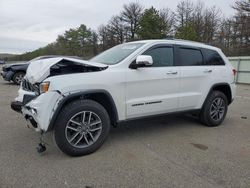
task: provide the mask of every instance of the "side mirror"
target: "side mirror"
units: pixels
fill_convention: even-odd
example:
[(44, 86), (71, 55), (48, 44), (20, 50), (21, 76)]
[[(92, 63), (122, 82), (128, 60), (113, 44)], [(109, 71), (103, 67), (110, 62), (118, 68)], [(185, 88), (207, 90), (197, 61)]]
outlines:
[(136, 59), (136, 63), (138, 67), (149, 66), (151, 66), (153, 64), (153, 60), (151, 56), (147, 55), (139, 55)]

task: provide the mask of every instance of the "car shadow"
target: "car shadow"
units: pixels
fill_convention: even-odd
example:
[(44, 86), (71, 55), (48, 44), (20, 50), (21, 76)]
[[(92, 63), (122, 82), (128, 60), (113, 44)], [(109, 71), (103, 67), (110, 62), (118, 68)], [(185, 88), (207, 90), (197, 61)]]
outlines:
[(149, 136), (153, 134), (158, 135), (158, 133), (171, 131), (184, 129), (184, 128), (188, 126), (203, 127), (198, 118), (189, 114), (181, 114), (177, 115), (168, 115), (157, 117), (138, 120), (128, 121), (130, 122), (124, 122), (120, 124), (116, 127), (111, 129), (109, 137), (109, 142), (113, 142), (120, 139), (126, 139), (126, 137), (137, 136)]
[[(164, 133), (168, 134), (169, 133), (178, 131), (181, 132), (187, 128), (185, 127), (195, 127), (199, 128), (203, 127), (201, 123), (195, 117), (184, 114), (179, 115), (169, 115), (151, 118), (149, 118), (120, 123), (116, 128), (112, 127), (109, 135), (103, 146), (96, 151), (87, 158), (91, 157), (91, 155), (99, 155), (102, 153), (106, 154), (115, 147), (114, 144), (122, 145), (126, 142), (123, 142), (127, 140), (130, 144), (132, 139), (133, 140), (138, 138), (145, 139), (159, 136), (159, 134)], [(45, 134), (43, 138), (46, 144), (48, 151), (44, 152), (39, 156), (47, 157), (59, 160), (69, 159), (71, 157), (64, 154), (57, 148), (53, 137), (53, 133), (51, 131), (49, 134)], [(22, 135), (17, 139), (23, 140), (23, 135), (27, 135), (32, 141), (31, 145), (29, 139), (29, 143), (24, 143), (28, 140), (22, 141), (23, 145), (27, 145), (33, 146), (33, 142), (35, 144), (38, 139), (39, 135), (33, 134), (33, 130), (27, 131), (26, 129), (22, 129)], [(32, 155), (33, 158), (38, 157), (35, 151)], [(28, 153), (32, 150), (28, 149), (25, 151), (29, 150)], [(15, 136), (19, 137), (19, 134)], [(34, 148), (37, 146), (34, 144)]]

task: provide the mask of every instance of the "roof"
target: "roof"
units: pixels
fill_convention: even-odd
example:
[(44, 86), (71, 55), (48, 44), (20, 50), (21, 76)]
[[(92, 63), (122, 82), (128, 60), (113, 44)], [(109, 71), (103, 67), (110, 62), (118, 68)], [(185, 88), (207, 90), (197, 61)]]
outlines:
[(199, 42), (187, 40), (177, 39), (152, 39), (148, 40), (143, 40), (130, 42), (132, 43), (141, 42), (150, 44), (151, 42), (151, 44), (156, 43), (164, 43), (173, 44), (184, 45), (198, 47), (212, 49), (219, 49), (219, 48), (209, 45)]

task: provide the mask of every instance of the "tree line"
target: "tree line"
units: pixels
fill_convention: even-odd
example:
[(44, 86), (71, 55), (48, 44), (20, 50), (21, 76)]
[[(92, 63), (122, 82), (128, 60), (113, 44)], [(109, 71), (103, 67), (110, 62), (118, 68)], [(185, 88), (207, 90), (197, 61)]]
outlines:
[(250, 55), (250, 0), (239, 0), (231, 7), (236, 10), (232, 17), (225, 18), (222, 14), (221, 10), (216, 7), (206, 7), (203, 2), (199, 1), (196, 4), (186, 0), (178, 3), (175, 12), (166, 7), (159, 10), (153, 7), (148, 8), (144, 8), (142, 4), (135, 2), (124, 4), (121, 12), (110, 19), (106, 25), (99, 26), (97, 30), (89, 28), (83, 24), (78, 27), (67, 30), (63, 35), (59, 35), (54, 43), (49, 44), (45, 47), (10, 58), (12, 60), (28, 60), (43, 55), (61, 55), (78, 56), (87, 59), (111, 47), (125, 42), (146, 39), (154, 39), (175, 38), (196, 41), (216, 46), (222, 49), (227, 56), (235, 56)]

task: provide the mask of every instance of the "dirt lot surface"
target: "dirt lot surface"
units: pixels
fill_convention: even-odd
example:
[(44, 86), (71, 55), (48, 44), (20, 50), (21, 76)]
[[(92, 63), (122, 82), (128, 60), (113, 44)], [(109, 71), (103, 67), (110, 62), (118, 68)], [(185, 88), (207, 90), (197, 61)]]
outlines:
[(223, 124), (219, 127), (209, 128), (202, 125), (194, 119), (186, 116), (171, 116), (130, 122), (112, 129), (109, 137), (103, 146), (95, 153), (84, 157), (72, 158), (59, 151), (51, 139), (51, 135), (47, 135), (48, 145), (46, 153), (38, 154), (35, 149), (39, 141), (39, 135), (31, 129), (26, 129), (26, 123), (22, 116), (10, 109), (10, 102), (17, 94), (18, 86), (4, 82), (0, 77), (0, 188), (11, 187), (61, 187), (107, 187), (158, 187), (182, 187), (186, 188), (207, 187), (230, 187), (235, 188), (239, 187), (250, 188), (250, 85), (238, 85), (237, 96), (234, 102), (229, 108), (228, 114)]

